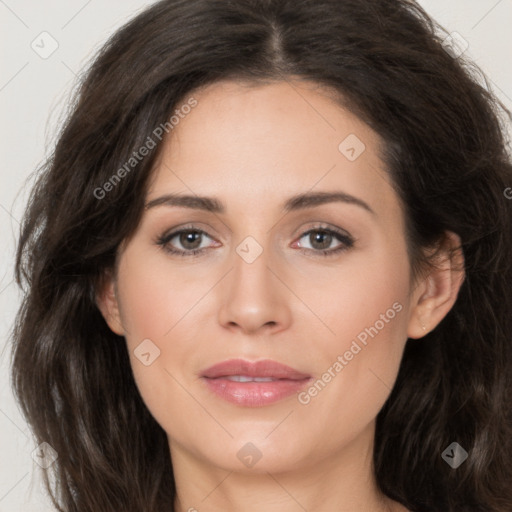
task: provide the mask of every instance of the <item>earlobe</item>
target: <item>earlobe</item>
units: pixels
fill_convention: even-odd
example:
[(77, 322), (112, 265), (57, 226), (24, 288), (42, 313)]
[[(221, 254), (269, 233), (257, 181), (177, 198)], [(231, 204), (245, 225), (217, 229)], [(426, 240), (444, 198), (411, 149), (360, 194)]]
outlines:
[(112, 331), (120, 336), (124, 336), (125, 332), (122, 324), (114, 277), (110, 271), (105, 274), (97, 289), (96, 298), (96, 303), (100, 311), (106, 322)]
[(423, 278), (421, 285), (417, 288), (418, 292), (414, 301), (408, 328), (408, 337), (415, 339), (423, 337), (435, 328), (449, 312), (455, 303), (465, 277), (464, 266), (464, 259), (459, 236), (451, 232), (446, 232), (444, 242), (434, 257), (435, 266), (429, 274)]

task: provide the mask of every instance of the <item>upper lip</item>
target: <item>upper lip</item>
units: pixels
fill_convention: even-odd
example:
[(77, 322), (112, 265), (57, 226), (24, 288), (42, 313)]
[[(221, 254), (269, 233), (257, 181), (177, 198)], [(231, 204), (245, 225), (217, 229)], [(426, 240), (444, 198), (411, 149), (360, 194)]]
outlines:
[(272, 360), (261, 360), (253, 362), (241, 359), (232, 359), (221, 362), (210, 367), (202, 373), (202, 377), (211, 378), (215, 378), (231, 376), (266, 377), (270, 377), (278, 379), (301, 380), (311, 376), (288, 366)]

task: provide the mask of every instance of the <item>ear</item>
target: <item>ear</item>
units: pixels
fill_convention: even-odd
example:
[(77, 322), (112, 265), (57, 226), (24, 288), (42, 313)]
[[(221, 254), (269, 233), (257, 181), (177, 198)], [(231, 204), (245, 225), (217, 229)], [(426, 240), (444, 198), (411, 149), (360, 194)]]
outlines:
[(433, 257), (435, 266), (428, 274), (420, 279), (414, 292), (407, 334), (409, 338), (417, 339), (422, 337), (435, 328), (449, 312), (456, 300), (461, 286), (465, 278), (464, 259), (459, 236), (452, 232), (446, 232), (443, 241)]
[(96, 303), (106, 322), (112, 331), (120, 336), (124, 336), (125, 332), (122, 324), (117, 295), (115, 276), (111, 270), (106, 271), (97, 287), (96, 298)]

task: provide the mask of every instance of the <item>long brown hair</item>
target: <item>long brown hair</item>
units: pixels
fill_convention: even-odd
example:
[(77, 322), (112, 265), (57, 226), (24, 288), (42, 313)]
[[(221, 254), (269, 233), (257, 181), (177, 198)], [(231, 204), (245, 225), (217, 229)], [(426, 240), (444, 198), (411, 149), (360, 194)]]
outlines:
[[(512, 186), (512, 166), (499, 113), (507, 111), (488, 89), (484, 75), (471, 63), (446, 51), (445, 32), (413, 0), (162, 0), (147, 9), (114, 34), (95, 59), (79, 87), (54, 150), (41, 169), (22, 223), (16, 261), (16, 279), (26, 292), (15, 322), (12, 373), (14, 390), (37, 440), (51, 444), (60, 457), (44, 474), (57, 510), (69, 512), (172, 511), (175, 488), (166, 434), (147, 410), (134, 382), (124, 339), (109, 330), (95, 303), (95, 292), (103, 274), (114, 266), (118, 245), (137, 229), (150, 174), (160, 143), (110, 187), (103, 187), (194, 90), (221, 79), (285, 80), (292, 76), (311, 80), (339, 91), (345, 105), (385, 140), (384, 160), (404, 206), (412, 269), (423, 263), (421, 250), (439, 240), (447, 229), (460, 235), (467, 275), (454, 307), (440, 325), (421, 340), (408, 340), (396, 384), (378, 417), (374, 457), (375, 474), (382, 492), (416, 512), (512, 511), (512, 222), (512, 204), (505, 191)], [(455, 470), (442, 460), (442, 451), (455, 440), (468, 452), (468, 459)]]

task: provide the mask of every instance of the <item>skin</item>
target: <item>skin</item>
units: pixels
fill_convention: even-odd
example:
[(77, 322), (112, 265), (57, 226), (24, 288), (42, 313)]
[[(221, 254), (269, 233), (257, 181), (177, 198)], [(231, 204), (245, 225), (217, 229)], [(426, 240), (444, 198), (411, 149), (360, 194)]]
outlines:
[[(170, 193), (214, 196), (225, 204), (226, 212), (218, 213), (164, 205), (146, 209), (134, 236), (119, 248), (117, 269), (98, 293), (98, 305), (113, 332), (125, 336), (136, 382), (146, 405), (168, 436), (178, 494), (176, 511), (240, 511), (404, 511), (403, 507), (379, 494), (371, 466), (376, 417), (389, 395), (396, 377), (407, 338), (420, 338), (439, 323), (454, 304), (463, 276), (460, 251), (450, 260), (447, 250), (460, 242), (451, 232), (438, 258), (438, 269), (412, 281), (401, 204), (379, 155), (380, 137), (359, 119), (339, 106), (325, 89), (299, 80), (261, 85), (220, 81), (195, 93), (198, 105), (169, 133), (151, 180), (146, 202)], [(251, 408), (231, 404), (213, 394), (199, 377), (203, 369), (230, 358), (273, 359), (319, 379), (364, 329), (374, 325), (396, 302), (403, 307), (308, 404), (301, 404), (295, 395), (267, 406)], [(209, 234), (201, 239), (202, 254), (182, 257), (167, 253), (156, 241), (157, 237), (188, 224)], [(366, 202), (375, 213), (355, 204), (334, 202), (284, 214), (282, 204), (292, 195), (314, 191), (342, 191)], [(320, 224), (325, 228), (339, 228), (356, 239), (353, 246), (332, 256), (320, 255), (321, 248), (335, 249), (341, 243), (335, 236), (323, 246), (304, 233)], [(144, 339), (150, 339), (161, 353), (150, 366), (142, 365), (133, 352)], [(351, 133), (365, 143), (366, 150), (352, 162), (337, 147)], [(248, 264), (235, 249), (249, 235), (264, 249), (254, 262)], [(250, 441), (263, 456), (251, 469), (237, 459), (237, 452)], [(186, 239), (175, 237), (169, 245), (187, 251)]]

